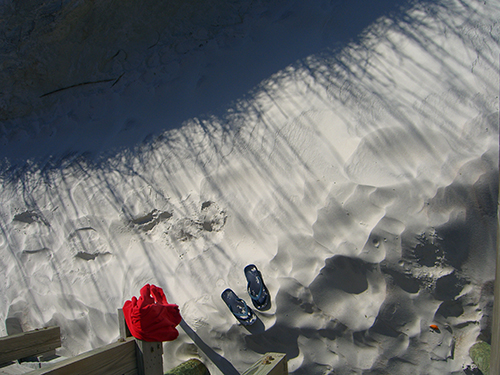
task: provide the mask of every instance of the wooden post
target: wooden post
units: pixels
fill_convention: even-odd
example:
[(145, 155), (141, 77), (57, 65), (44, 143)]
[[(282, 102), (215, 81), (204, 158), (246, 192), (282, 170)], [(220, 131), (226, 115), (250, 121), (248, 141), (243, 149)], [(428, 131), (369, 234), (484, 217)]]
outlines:
[[(500, 214), (497, 207), (497, 241), (496, 248), (497, 252), (496, 261), (496, 272), (494, 290), (494, 307), (493, 311), (492, 334), (491, 346), (490, 369), (490, 374), (500, 374), (500, 303)], [(498, 201), (500, 202), (500, 191)], [(499, 178), (499, 184), (500, 182), (500, 176)]]
[[(161, 342), (148, 342), (136, 339), (135, 338), (136, 346), (137, 370), (138, 375), (163, 375), (163, 346)], [(126, 322), (122, 309), (118, 309), (118, 318), (120, 334), (120, 338), (124, 340), (132, 336)]]
[(148, 342), (136, 339), (137, 373), (138, 371), (138, 375), (163, 375), (163, 346), (161, 342)]
[(280, 353), (266, 353), (263, 357), (242, 374), (245, 375), (288, 375), (288, 371), (286, 354)]
[(119, 329), (120, 337), (121, 339), (125, 339), (132, 336), (129, 330), (124, 317), (123, 311), (120, 307), (120, 309), (118, 309), (118, 317)]

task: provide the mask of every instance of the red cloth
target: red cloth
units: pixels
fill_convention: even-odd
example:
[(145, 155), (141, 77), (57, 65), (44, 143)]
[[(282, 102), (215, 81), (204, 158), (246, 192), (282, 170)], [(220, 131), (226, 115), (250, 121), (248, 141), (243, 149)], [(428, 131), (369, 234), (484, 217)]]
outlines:
[(175, 327), (181, 322), (181, 317), (178, 305), (174, 304), (169, 304), (162, 289), (154, 285), (146, 284), (140, 291), (140, 296), (138, 300), (135, 296), (130, 300), (126, 301), (123, 307), (124, 316), (128, 327), (132, 335), (136, 338), (144, 341), (155, 342), (171, 341), (177, 338), (179, 334)]

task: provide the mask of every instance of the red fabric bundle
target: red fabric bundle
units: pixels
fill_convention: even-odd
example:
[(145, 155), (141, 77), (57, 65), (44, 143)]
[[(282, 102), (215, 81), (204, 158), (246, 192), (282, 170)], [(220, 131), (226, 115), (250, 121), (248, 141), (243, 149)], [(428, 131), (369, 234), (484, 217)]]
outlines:
[(135, 296), (130, 300), (126, 301), (123, 307), (124, 316), (128, 327), (132, 335), (136, 338), (144, 341), (155, 342), (171, 341), (177, 338), (179, 334), (175, 327), (181, 322), (181, 317), (178, 305), (174, 304), (169, 304), (162, 289), (154, 285), (146, 284), (140, 291), (140, 297), (138, 300)]

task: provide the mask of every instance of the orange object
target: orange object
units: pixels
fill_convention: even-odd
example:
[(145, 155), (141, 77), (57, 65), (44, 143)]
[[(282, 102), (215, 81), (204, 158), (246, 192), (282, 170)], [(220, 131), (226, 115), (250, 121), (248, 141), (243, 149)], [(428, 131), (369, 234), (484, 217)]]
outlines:
[(439, 333), (440, 331), (439, 327), (435, 324), (431, 324), (429, 327), (435, 331)]

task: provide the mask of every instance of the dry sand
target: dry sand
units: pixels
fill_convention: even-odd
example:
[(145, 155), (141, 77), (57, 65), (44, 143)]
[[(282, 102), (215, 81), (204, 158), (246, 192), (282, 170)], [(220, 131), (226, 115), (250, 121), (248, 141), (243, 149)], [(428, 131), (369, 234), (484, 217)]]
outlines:
[[(195, 12), (182, 8), (167, 26), (156, 18), (133, 38), (103, 38), (121, 19), (123, 33), (136, 29), (125, 2), (107, 27), (81, 3), (66, 1), (49, 27), (39, 23), (9, 52), (11, 73), (3, 99), (4, 117), (0, 129), (2, 163), (0, 205), (0, 321), (16, 316), (26, 329), (58, 324), (62, 330), (62, 356), (71, 356), (114, 341), (118, 338), (117, 310), (147, 282), (163, 287), (169, 301), (178, 304), (187, 325), (207, 347), (202, 352), (182, 328), (179, 339), (164, 344), (166, 370), (192, 357), (202, 358), (213, 374), (242, 372), (267, 351), (286, 352), (292, 374), (462, 374), (471, 361), (467, 351), (477, 339), (489, 340), (496, 239), (498, 183), (499, 1), (457, 1), (390, 3), (366, 10), (364, 2), (266, 1), (226, 2), (224, 14), (215, 2)], [(228, 286), (249, 303), (243, 269), (249, 263), (257, 264), (271, 293), (272, 305), (251, 328), (239, 325), (219, 296)], [(3, 18), (12, 20), (12, 4), (3, 2)], [(36, 63), (45, 68), (42, 73), (25, 70)], [(51, 64), (51, 47), (57, 52), (59, 64)], [(111, 11), (118, 4), (103, 1), (100, 6)], [(154, 15), (136, 10), (140, 21)], [(42, 39), (48, 48), (36, 53)], [(33, 76), (32, 84), (19, 77)]]

